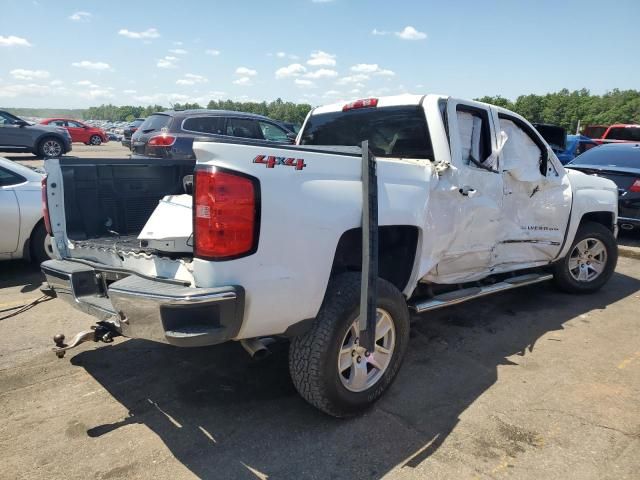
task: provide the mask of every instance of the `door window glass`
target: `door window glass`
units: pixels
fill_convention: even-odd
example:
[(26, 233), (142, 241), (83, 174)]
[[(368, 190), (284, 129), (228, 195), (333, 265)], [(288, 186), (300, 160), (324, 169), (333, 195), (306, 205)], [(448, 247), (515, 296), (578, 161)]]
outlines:
[(457, 110), (458, 132), (461, 149), (462, 159), (466, 164), (472, 164), (483, 167), (494, 168), (495, 159), (491, 155), (491, 146), (490, 129), (488, 123), (488, 118), (487, 113), (464, 108), (459, 106)]
[(270, 141), (279, 142), (288, 142), (287, 132), (283, 129), (273, 124), (267, 122), (259, 121), (259, 125), (263, 136), (266, 140)]
[(67, 121), (67, 125), (68, 127), (77, 128), (83, 128), (83, 125), (79, 124), (78, 122), (72, 121)]
[(200, 132), (208, 134), (215, 134), (224, 135), (224, 117), (214, 116), (200, 116), (198, 117), (191, 117), (184, 120), (182, 127), (185, 130)]
[(509, 170), (517, 167), (527, 177), (538, 178), (540, 174), (540, 166), (543, 154), (542, 150), (526, 131), (511, 120), (500, 117), (500, 129), (505, 132), (508, 138), (503, 149), (503, 154), (505, 161), (505, 169)]
[(0, 168), (0, 187), (3, 187), (15, 185), (25, 182), (27, 180), (23, 177), (2, 168)]
[(14, 120), (10, 117), (1, 112), (0, 113), (0, 125), (10, 125), (14, 123)]
[(231, 118), (227, 120), (227, 135), (244, 138), (259, 139), (264, 139), (264, 138), (256, 120), (237, 118)]

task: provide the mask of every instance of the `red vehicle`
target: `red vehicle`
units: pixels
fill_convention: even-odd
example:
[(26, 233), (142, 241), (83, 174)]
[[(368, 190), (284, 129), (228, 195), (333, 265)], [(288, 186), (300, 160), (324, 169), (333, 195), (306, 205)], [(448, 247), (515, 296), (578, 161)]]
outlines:
[(634, 124), (615, 124), (608, 127), (604, 132), (600, 138), (593, 138), (594, 141), (599, 144), (610, 143), (640, 143), (640, 125)]
[(66, 128), (70, 134), (73, 142), (81, 142), (90, 145), (99, 145), (104, 142), (108, 142), (108, 137), (102, 129), (90, 126), (76, 120), (59, 118), (50, 118), (40, 122), (41, 124), (50, 125)]

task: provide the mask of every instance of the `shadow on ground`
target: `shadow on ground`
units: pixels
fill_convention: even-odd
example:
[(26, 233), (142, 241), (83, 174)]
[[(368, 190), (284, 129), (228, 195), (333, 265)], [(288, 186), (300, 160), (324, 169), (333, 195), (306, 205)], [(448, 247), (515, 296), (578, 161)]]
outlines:
[(20, 260), (14, 260), (10, 261), (0, 261), (0, 289), (8, 288), (22, 285), (21, 293), (27, 293), (38, 289), (44, 280), (44, 275), (41, 273), (39, 265)]
[(640, 290), (640, 281), (621, 274), (616, 274), (598, 296), (573, 296), (559, 293), (550, 285), (531, 286), (502, 295), (435, 312), (416, 320), (406, 361), (394, 385), (378, 404), (363, 416), (349, 420), (335, 420), (315, 410), (298, 397), (288, 376), (286, 344), (279, 345), (269, 360), (254, 364), (237, 343), (204, 349), (180, 349), (138, 340), (130, 340), (97, 350), (86, 351), (71, 358), (72, 363), (83, 367), (129, 411), (129, 416), (118, 422), (92, 426), (86, 433), (91, 437), (100, 437), (128, 424), (143, 424), (156, 433), (179, 461), (200, 478), (294, 478), (379, 478), (396, 466), (415, 467), (437, 450), (458, 422), (460, 414), (497, 381), (497, 366), (513, 364), (506, 357), (531, 351), (540, 337), (547, 332), (562, 329), (565, 322), (587, 311), (606, 308), (609, 304)]

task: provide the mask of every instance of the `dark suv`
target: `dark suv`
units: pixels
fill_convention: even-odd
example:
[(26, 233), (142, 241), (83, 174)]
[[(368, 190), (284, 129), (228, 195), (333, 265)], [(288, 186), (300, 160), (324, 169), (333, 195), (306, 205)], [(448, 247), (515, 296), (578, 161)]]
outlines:
[(123, 146), (131, 148), (132, 142), (131, 143), (132, 136), (143, 123), (144, 123), (145, 119), (143, 118), (137, 118), (130, 123), (124, 128), (123, 133), (123, 137), (121, 142)]
[(194, 160), (195, 156), (192, 148), (194, 139), (198, 137), (208, 136), (219, 137), (236, 137), (248, 139), (265, 140), (280, 144), (292, 144), (295, 140), (295, 134), (283, 127), (275, 121), (260, 115), (232, 111), (199, 109), (201, 110), (168, 111), (156, 113), (149, 116), (133, 135), (131, 141), (131, 148), (133, 155), (177, 159)]

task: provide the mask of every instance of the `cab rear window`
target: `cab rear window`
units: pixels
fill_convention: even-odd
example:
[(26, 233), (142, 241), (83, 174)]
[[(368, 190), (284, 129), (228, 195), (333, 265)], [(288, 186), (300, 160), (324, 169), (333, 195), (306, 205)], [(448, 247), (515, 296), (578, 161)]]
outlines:
[(367, 140), (374, 155), (381, 157), (397, 157), (421, 159), (433, 159), (433, 152), (426, 120), (422, 108), (415, 106), (365, 108), (342, 112), (335, 112), (311, 115), (306, 124), (300, 141), (302, 145), (346, 146), (360, 146), (362, 141)]

